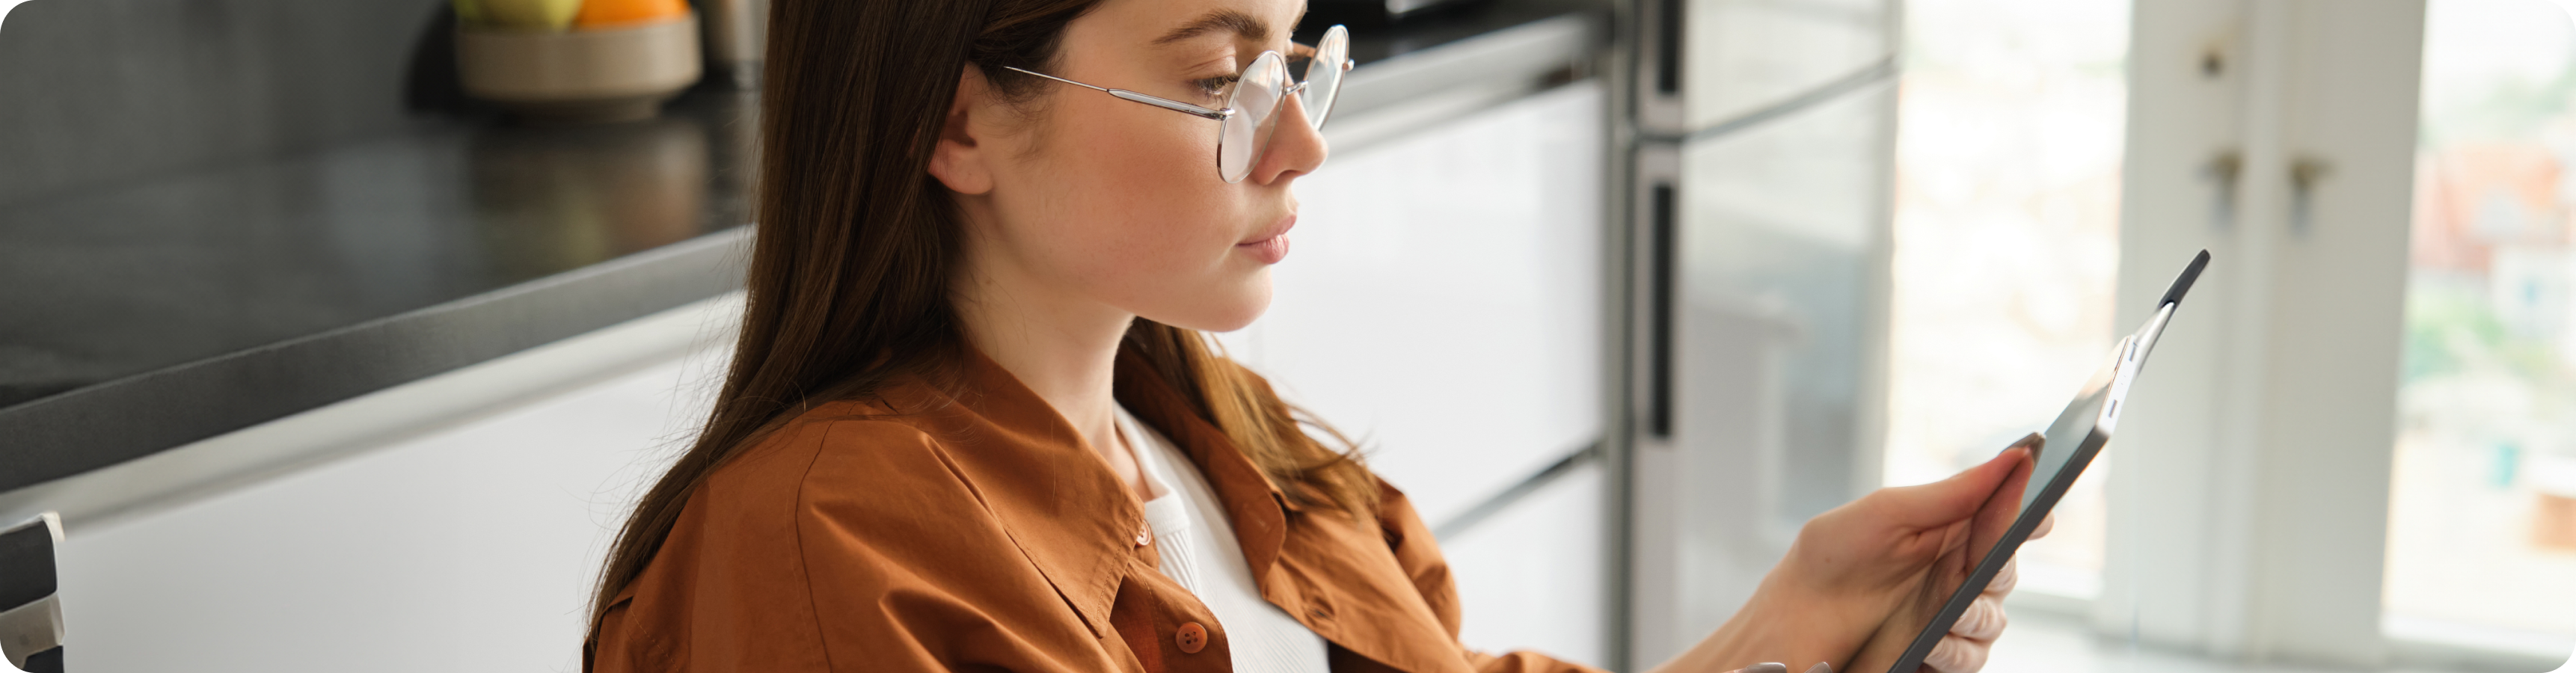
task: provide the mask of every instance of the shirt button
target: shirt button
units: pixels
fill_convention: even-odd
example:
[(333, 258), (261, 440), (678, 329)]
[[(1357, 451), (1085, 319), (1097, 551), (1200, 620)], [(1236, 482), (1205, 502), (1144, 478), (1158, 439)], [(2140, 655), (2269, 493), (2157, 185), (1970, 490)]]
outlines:
[(1175, 635), (1176, 643), (1183, 653), (1194, 654), (1203, 650), (1207, 643), (1207, 635), (1203, 626), (1195, 622), (1190, 622), (1180, 627)]

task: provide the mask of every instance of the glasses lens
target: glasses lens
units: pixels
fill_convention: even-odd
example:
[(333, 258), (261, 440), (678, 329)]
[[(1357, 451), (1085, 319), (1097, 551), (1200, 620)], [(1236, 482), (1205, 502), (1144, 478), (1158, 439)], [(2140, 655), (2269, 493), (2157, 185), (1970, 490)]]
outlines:
[(1286, 86), (1286, 64), (1278, 52), (1265, 52), (1243, 71), (1227, 101), (1226, 107), (1236, 111), (1222, 123), (1218, 158), (1221, 177), (1228, 183), (1238, 182), (1248, 175), (1265, 150), (1276, 127), (1277, 112)]
[(1337, 24), (1331, 28), (1315, 46), (1316, 52), (1314, 59), (1308, 64), (1304, 76), (1306, 87), (1300, 94), (1301, 102), (1312, 125), (1319, 130), (1323, 127), (1334, 103), (1345, 71), (1344, 66), (1349, 57), (1349, 41), (1347, 29)]

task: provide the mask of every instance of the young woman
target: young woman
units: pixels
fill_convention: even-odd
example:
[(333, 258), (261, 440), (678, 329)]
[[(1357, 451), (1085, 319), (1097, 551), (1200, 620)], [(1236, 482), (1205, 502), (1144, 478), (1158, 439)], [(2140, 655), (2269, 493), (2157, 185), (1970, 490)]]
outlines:
[[(1290, 183), (1324, 164), (1327, 149), (1310, 116), (1334, 86), (1328, 62), (1301, 92), (1287, 74), (1314, 51), (1288, 42), (1303, 0), (774, 0), (765, 88), (763, 167), (746, 315), (732, 369), (703, 434), (643, 498), (605, 561), (584, 662), (593, 671), (1574, 671), (1534, 653), (1488, 656), (1459, 646), (1459, 607), (1436, 543), (1398, 490), (1372, 476), (1353, 453), (1318, 441), (1261, 378), (1216, 354), (1203, 332), (1240, 329), (1263, 312), (1297, 212)], [(1716, 673), (1764, 661), (1886, 667), (1942, 582), (1955, 586), (1982, 503), (2026, 476), (2027, 451), (2013, 450), (1942, 483), (1881, 491), (1814, 520), (1740, 614), (1665, 670)], [(1943, 644), (1930, 667), (1950, 673), (1977, 670), (2004, 619), (1988, 599)]]

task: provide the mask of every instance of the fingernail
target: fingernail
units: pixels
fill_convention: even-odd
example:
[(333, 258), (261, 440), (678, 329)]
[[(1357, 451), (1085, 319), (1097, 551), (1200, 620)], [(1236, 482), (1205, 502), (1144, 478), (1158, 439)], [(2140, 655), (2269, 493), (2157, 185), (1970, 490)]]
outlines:
[(1819, 662), (1805, 673), (1832, 673), (1832, 668), (1828, 662)]
[(1735, 670), (1730, 673), (1788, 673), (1785, 664), (1765, 662)]

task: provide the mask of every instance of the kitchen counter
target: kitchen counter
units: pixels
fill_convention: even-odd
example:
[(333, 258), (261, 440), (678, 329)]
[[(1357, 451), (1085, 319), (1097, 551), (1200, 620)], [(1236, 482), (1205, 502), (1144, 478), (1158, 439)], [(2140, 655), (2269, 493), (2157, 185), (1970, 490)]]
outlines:
[[(201, 167), (128, 183), (0, 205), (0, 405), (0, 494), (71, 477), (589, 332), (737, 289), (744, 250), (757, 104), (750, 95), (710, 88), (691, 92), (653, 122), (578, 128), (538, 128), (428, 119), (413, 131), (255, 162)], [(1353, 25), (1355, 69), (1334, 119), (1361, 119), (1445, 87), (1505, 82), (1534, 89), (1580, 75), (1607, 41), (1608, 12), (1595, 3), (1561, 0), (1500, 0), (1388, 25)]]

